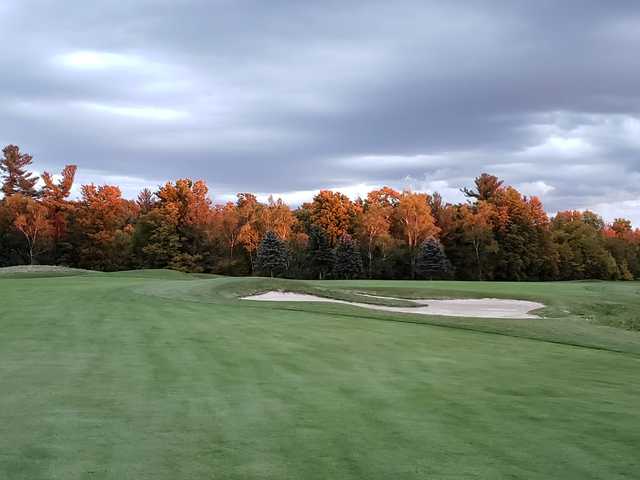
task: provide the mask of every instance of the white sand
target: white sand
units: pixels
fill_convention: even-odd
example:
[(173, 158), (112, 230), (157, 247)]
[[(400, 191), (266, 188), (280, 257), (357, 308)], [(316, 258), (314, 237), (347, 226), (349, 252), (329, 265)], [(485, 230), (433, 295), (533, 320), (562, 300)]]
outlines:
[[(304, 302), (316, 302), (344, 304), (376, 310), (403, 313), (465, 317), (522, 319), (535, 318), (541, 318), (527, 312), (544, 307), (544, 305), (536, 302), (518, 300), (496, 299), (489, 298), (481, 299), (421, 300), (414, 300), (402, 299), (415, 303), (416, 307), (398, 307), (377, 305), (339, 300), (298, 293), (277, 291), (272, 291), (260, 294), (241, 298), (245, 300), (267, 301)], [(390, 297), (377, 297), (381, 298), (392, 298)]]

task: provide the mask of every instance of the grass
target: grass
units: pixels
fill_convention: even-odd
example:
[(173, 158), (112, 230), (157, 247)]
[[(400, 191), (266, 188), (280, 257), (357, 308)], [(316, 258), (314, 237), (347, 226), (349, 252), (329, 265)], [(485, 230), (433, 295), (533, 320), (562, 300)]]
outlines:
[[(582, 282), (538, 284), (439, 282), (304, 282), (181, 275), (167, 270), (42, 278), (0, 278), (0, 479), (245, 479), (258, 478), (349, 479), (430, 478), (491, 479), (616, 479), (640, 477), (640, 333), (610, 326), (629, 327), (640, 313), (639, 283)], [(407, 297), (496, 297), (532, 299), (545, 303), (544, 320), (464, 319), (393, 314), (334, 304), (258, 304), (236, 300), (238, 296), (277, 288), (363, 301), (358, 292)]]
[(99, 272), (81, 269), (43, 265), (37, 265), (31, 266), (27, 265), (25, 266), (1, 267), (0, 270), (0, 279), (21, 278), (42, 278), (59, 277), (83, 275), (94, 274), (98, 274)]

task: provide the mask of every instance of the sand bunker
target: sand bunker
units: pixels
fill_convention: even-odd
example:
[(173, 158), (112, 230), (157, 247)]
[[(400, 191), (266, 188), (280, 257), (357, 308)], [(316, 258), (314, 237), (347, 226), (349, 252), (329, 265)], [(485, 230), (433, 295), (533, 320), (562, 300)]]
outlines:
[[(242, 298), (244, 300), (267, 301), (304, 302), (317, 302), (345, 304), (369, 309), (401, 313), (407, 313), (429, 315), (437, 315), (463, 317), (496, 318), (525, 319), (540, 317), (527, 312), (544, 307), (545, 305), (535, 302), (516, 300), (484, 298), (486, 299), (414, 300), (403, 299), (415, 303), (416, 307), (398, 307), (377, 305), (326, 298), (312, 295), (289, 292), (273, 291)], [(376, 297), (380, 298), (391, 298), (389, 297)]]

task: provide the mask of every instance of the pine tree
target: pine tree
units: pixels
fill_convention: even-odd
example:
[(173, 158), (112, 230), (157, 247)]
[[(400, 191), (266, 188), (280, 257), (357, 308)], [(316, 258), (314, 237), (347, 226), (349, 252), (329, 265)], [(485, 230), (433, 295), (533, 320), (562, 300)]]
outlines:
[(285, 244), (273, 231), (268, 231), (258, 246), (256, 265), (256, 270), (262, 275), (274, 277), (282, 274), (286, 271), (288, 264), (288, 252)]
[(31, 172), (25, 169), (32, 164), (32, 157), (25, 153), (21, 153), (18, 146), (12, 145), (8, 145), (2, 150), (4, 155), (0, 162), (0, 171), (2, 182), (1, 190), (6, 198), (18, 193), (28, 197), (37, 197), (37, 192), (35, 187), (38, 177), (33, 177)]
[(343, 235), (340, 240), (336, 248), (335, 259), (335, 263), (333, 271), (335, 278), (346, 279), (351, 279), (356, 278), (362, 273), (362, 260), (357, 242), (356, 242), (348, 235)]
[(444, 252), (442, 245), (436, 238), (432, 237), (422, 243), (420, 249), (417, 260), (416, 268), (418, 273), (421, 277), (431, 279), (444, 276), (450, 271), (450, 263)]
[(318, 278), (322, 280), (331, 270), (335, 261), (335, 257), (334, 252), (330, 245), (328, 237), (322, 229), (315, 226), (311, 228), (310, 235), (310, 256), (313, 267), (318, 274)]

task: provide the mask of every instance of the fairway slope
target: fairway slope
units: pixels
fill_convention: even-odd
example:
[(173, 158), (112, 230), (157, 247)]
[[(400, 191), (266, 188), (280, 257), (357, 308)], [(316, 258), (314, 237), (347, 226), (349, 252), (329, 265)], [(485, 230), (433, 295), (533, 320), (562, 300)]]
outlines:
[[(352, 281), (307, 281), (252, 277), (221, 277), (196, 278), (192, 281), (166, 281), (137, 279), (130, 291), (142, 297), (141, 302), (149, 301), (143, 297), (153, 297), (172, 302), (181, 302), (187, 309), (192, 304), (207, 305), (212, 313), (220, 306), (247, 312), (258, 318), (273, 312), (299, 312), (300, 322), (309, 314), (319, 314), (351, 321), (356, 320), (367, 323), (379, 321), (441, 327), (523, 338), (547, 342), (640, 355), (640, 332), (626, 331), (618, 326), (634, 329), (640, 308), (639, 283), (635, 282), (560, 282), (552, 283), (409, 281), (356, 280)], [(413, 310), (403, 313), (364, 308), (347, 304), (353, 302), (416, 309), (413, 300), (425, 298), (449, 300), (453, 298), (464, 299), (498, 298), (503, 299), (520, 299), (545, 305), (543, 309), (534, 312), (541, 317), (512, 320), (508, 318), (493, 318), (416, 314)], [(262, 302), (241, 300), (241, 298), (278, 290), (344, 301), (346, 303), (324, 302)]]

